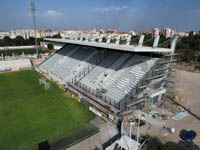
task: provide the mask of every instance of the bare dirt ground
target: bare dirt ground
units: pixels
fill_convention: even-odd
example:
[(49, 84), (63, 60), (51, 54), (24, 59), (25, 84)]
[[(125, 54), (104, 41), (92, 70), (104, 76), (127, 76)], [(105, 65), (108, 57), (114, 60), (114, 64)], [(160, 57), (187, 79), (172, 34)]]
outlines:
[(189, 116), (183, 119), (178, 121), (170, 120), (167, 122), (167, 126), (176, 128), (176, 132), (175, 133), (165, 137), (163, 140), (168, 141), (170, 140), (175, 142), (179, 142), (180, 138), (179, 139), (179, 134), (182, 129), (188, 130), (192, 130), (191, 129), (196, 131), (198, 136), (197, 137), (194, 141), (194, 143), (200, 145), (200, 76), (199, 74), (183, 71), (177, 70), (176, 77), (177, 82), (176, 83), (176, 92), (178, 97), (183, 99), (183, 106), (189, 110)]
[(166, 137), (166, 140), (171, 141), (178, 142), (180, 141), (179, 134), (182, 129), (189, 130), (194, 130), (197, 132), (197, 136), (195, 140), (194, 139), (194, 143), (200, 146), (200, 74), (177, 70), (176, 77), (177, 83), (176, 81), (176, 86), (177, 96), (182, 98), (183, 100), (183, 107), (187, 108), (189, 115), (189, 116), (179, 121), (174, 121), (172, 120), (168, 121), (167, 125), (176, 128), (176, 130), (175, 134), (170, 135)]
[(177, 70), (176, 75), (176, 96), (183, 101), (180, 102), (181, 106), (182, 104), (181, 109), (185, 108), (189, 115), (185, 118), (181, 120), (177, 121), (170, 119), (166, 121), (166, 126), (168, 127), (175, 128), (175, 133), (171, 134), (165, 129), (162, 127), (156, 127), (150, 126), (148, 130), (148, 126), (146, 127), (142, 127), (141, 130), (141, 134), (146, 135), (144, 134), (148, 134), (154, 137), (154, 136), (159, 138), (159, 140), (163, 143), (175, 143), (179, 148), (177, 149), (186, 149), (188, 145), (192, 145), (181, 140), (179, 136), (181, 130), (185, 130), (190, 131), (188, 130), (193, 130), (197, 132), (197, 136), (193, 142), (200, 147), (200, 74), (188, 72), (180, 70)]

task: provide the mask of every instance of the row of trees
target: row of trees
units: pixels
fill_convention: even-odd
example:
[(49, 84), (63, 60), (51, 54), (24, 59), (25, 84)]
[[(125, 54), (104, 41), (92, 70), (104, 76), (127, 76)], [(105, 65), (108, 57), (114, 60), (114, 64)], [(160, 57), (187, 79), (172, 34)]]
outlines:
[(199, 34), (195, 35), (194, 36), (193, 32), (190, 32), (189, 37), (184, 37), (180, 38), (177, 44), (176, 50), (177, 48), (177, 53), (179, 53), (183, 60), (183, 61), (187, 62), (196, 61), (200, 61), (200, 36)]
[[(176, 53), (178, 53), (181, 57), (184, 62), (199, 61), (200, 61), (200, 34), (196, 34), (195, 36), (193, 31), (191, 31), (188, 37), (179, 37), (176, 47)], [(151, 35), (152, 34), (146, 34), (145, 37), (145, 41), (152, 38)], [(167, 40), (164, 36), (161, 35), (160, 38), (160, 43), (161, 43)], [(147, 46), (152, 46), (153, 44), (153, 40), (150, 41), (144, 44)], [(163, 45), (162, 46), (162, 47), (169, 48), (170, 46), (170, 42)]]
[(148, 141), (146, 141), (148, 142), (144, 144), (141, 150), (200, 150), (199, 146), (192, 142), (188, 143), (190, 142), (185, 142), (181, 140), (177, 143), (174, 142), (162, 143), (158, 138), (154, 137), (149, 137)]
[(195, 51), (200, 51), (200, 34), (198, 34), (194, 35), (193, 32), (190, 32), (189, 37), (186, 37), (180, 38), (179, 42), (177, 44), (177, 49), (191, 49)]
[(30, 45), (34, 45), (35, 41), (35, 39), (31, 37), (28, 39), (24, 39), (23, 37), (19, 36), (18, 35), (15, 39), (11, 39), (9, 36), (5, 36), (1, 41), (0, 39), (0, 46), (4, 47), (5, 46), (19, 46)]
[[(11, 39), (9, 36), (5, 36), (1, 41), (0, 39), (0, 46), (4, 47), (7, 46), (21, 46), (30, 45), (34, 45), (35, 43), (35, 38), (31, 37), (29, 39), (25, 39), (21, 36), (17, 36), (15, 39)], [(55, 35), (52, 37), (49, 38), (61, 38), (60, 34), (56, 34), (58, 35)], [(42, 41), (42, 39), (40, 38), (36, 39), (38, 40), (38, 43)]]

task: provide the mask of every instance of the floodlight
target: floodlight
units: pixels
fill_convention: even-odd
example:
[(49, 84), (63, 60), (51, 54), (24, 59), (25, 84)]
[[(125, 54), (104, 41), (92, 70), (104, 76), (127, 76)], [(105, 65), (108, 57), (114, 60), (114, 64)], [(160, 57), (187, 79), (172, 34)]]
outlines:
[(35, 40), (36, 54), (38, 58), (38, 50), (37, 37), (36, 23), (35, 18), (35, 12), (36, 10), (34, 0), (31, 0), (30, 3), (30, 7), (33, 14), (33, 18), (34, 28), (35, 36)]

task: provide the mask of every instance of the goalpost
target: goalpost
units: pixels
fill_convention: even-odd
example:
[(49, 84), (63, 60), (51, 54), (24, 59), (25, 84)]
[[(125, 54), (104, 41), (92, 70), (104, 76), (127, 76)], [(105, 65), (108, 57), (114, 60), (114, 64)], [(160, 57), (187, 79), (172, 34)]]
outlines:
[(45, 90), (50, 88), (50, 82), (49, 84), (46, 80), (42, 79), (39, 79), (39, 84), (41, 84), (39, 85), (44, 84)]

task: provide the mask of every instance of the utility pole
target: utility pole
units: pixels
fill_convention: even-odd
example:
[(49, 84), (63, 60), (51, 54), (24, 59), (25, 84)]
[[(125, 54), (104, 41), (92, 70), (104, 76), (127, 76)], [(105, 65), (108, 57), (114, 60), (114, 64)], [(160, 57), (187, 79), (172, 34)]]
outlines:
[(36, 25), (35, 16), (35, 12), (36, 10), (34, 0), (31, 0), (30, 2), (30, 6), (33, 16), (34, 29), (35, 35), (35, 40), (36, 54), (37, 59), (38, 57), (38, 49), (37, 36)]

